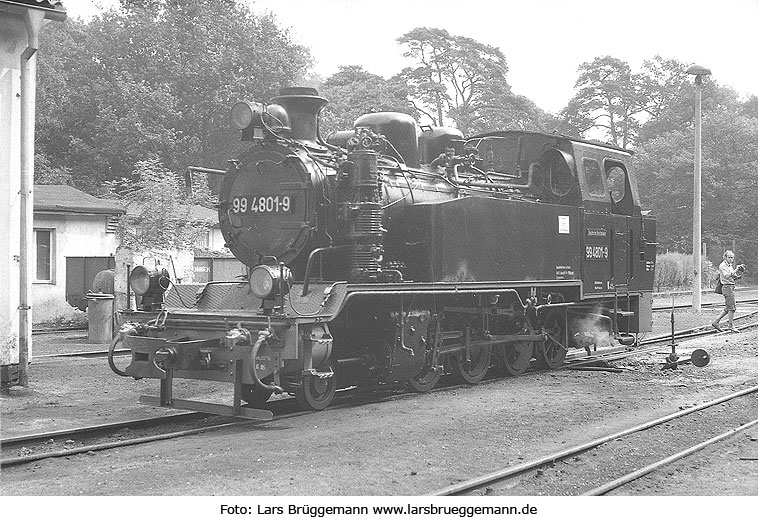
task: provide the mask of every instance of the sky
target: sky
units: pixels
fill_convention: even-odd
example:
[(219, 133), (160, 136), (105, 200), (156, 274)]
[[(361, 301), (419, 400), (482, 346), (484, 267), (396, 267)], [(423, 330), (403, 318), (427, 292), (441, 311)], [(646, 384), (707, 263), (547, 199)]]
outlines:
[[(509, 70), (507, 79), (514, 92), (527, 97), (544, 110), (558, 113), (572, 97), (579, 65), (600, 56), (610, 55), (629, 63), (633, 71), (639, 71), (643, 61), (658, 55), (688, 64), (697, 63), (709, 68), (715, 80), (736, 90), (741, 96), (758, 95), (758, 0), (499, 0), (245, 0), (254, 12), (270, 11), (275, 14), (281, 27), (288, 28), (294, 41), (309, 48), (315, 60), (314, 72), (325, 78), (336, 72), (339, 66), (360, 65), (369, 72), (389, 78), (410, 64), (396, 38), (417, 27), (442, 28), (455, 35), (466, 36), (499, 48), (505, 55)], [(98, 12), (98, 6), (117, 5), (117, 0), (61, 0), (70, 16), (87, 18)]]

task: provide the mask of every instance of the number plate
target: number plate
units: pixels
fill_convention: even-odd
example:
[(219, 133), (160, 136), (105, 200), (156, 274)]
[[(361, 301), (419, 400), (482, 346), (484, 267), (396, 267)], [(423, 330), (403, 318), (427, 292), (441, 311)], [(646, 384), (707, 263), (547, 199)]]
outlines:
[(588, 260), (608, 260), (609, 251), (608, 246), (585, 246), (585, 258)]
[(230, 209), (234, 214), (261, 213), (290, 213), (294, 212), (294, 198), (285, 194), (270, 196), (237, 196), (233, 197), (230, 203)]

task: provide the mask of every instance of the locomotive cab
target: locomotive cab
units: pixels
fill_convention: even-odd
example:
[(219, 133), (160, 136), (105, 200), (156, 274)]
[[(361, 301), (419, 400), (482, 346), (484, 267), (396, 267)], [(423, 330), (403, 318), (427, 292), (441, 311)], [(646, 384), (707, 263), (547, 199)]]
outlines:
[[(565, 247), (561, 241), (566, 236), (580, 235), (576, 241), (579, 251), (566, 247), (567, 251), (578, 256), (579, 260), (565, 261), (555, 258), (556, 277), (581, 277), (584, 298), (599, 298), (612, 295), (616, 303), (621, 295), (625, 310), (614, 309), (614, 316), (621, 312), (630, 319), (613, 322), (617, 333), (629, 333), (648, 330), (652, 320), (650, 305), (655, 263), (655, 222), (651, 216), (642, 214), (636, 180), (631, 169), (632, 152), (601, 142), (581, 140), (560, 135), (518, 131), (506, 131), (478, 135), (469, 139), (466, 144), (478, 150), (477, 168), (492, 181), (511, 181), (510, 187), (518, 189), (522, 196), (558, 208), (534, 208), (540, 218), (543, 214), (557, 217), (558, 236), (545, 241), (560, 251)], [(630, 295), (628, 291), (644, 291), (639, 295)], [(641, 317), (628, 315), (641, 313)], [(571, 207), (561, 211), (561, 206)]]

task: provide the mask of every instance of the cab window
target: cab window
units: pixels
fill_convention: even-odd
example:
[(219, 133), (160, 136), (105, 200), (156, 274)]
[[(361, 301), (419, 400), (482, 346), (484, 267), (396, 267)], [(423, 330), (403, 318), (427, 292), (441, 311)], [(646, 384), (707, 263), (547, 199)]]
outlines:
[(600, 198), (605, 198), (605, 190), (601, 168), (599, 163), (595, 159), (583, 158), (583, 168), (586, 186), (590, 196)]
[(606, 166), (607, 174), (607, 183), (611, 197), (614, 203), (619, 203), (624, 199), (626, 191), (626, 173), (622, 167), (618, 165)]
[(513, 138), (493, 137), (488, 137), (483, 139), (476, 145), (478, 150), (479, 156), (484, 160), (483, 165), (483, 169), (488, 172), (494, 172), (506, 174), (516, 174), (517, 168), (518, 144), (518, 140)]

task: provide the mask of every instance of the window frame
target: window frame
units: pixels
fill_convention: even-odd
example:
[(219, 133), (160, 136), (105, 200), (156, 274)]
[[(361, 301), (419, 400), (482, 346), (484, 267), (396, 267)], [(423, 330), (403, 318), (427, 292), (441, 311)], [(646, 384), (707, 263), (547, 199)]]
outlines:
[[(592, 198), (605, 201), (609, 199), (609, 195), (606, 186), (605, 175), (602, 164), (597, 159), (590, 157), (582, 157), (582, 174), (588, 195)], [(588, 162), (594, 165), (597, 169), (597, 177), (590, 181), (590, 175), (587, 169)], [(599, 182), (599, 186), (595, 184)]]
[(203, 249), (210, 250), (212, 245), (211, 234), (210, 229), (209, 228), (205, 229), (202, 229), (197, 233), (195, 241), (195, 246)]
[[(625, 200), (628, 193), (627, 190), (629, 186), (629, 175), (626, 166), (622, 163), (616, 160), (610, 159), (606, 159), (603, 164), (603, 168), (605, 176), (605, 183), (608, 188), (608, 193), (612, 200), (612, 203), (618, 204)], [(611, 184), (611, 180), (610, 176), (614, 169), (619, 170), (623, 176), (623, 189), (621, 199), (615, 199), (613, 195), (614, 188)]]
[[(33, 283), (46, 284), (56, 284), (56, 228), (33, 228), (34, 238), (34, 275)], [(40, 232), (45, 232), (49, 233), (49, 253), (47, 257), (49, 268), (49, 278), (39, 278), (39, 268), (38, 264), (39, 260), (39, 242), (38, 233)]]

